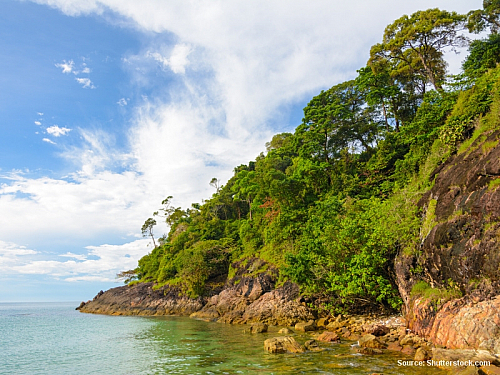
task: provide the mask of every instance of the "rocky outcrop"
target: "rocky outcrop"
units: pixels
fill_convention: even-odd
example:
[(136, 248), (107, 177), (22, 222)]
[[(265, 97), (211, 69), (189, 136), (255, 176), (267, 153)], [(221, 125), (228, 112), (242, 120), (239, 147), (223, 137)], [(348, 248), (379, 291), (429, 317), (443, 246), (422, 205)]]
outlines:
[[(500, 352), (500, 317), (498, 313), (500, 306), (500, 181), (500, 131), (491, 130), (482, 134), (468, 147), (450, 158), (433, 172), (434, 186), (418, 202), (424, 213), (421, 245), (414, 255), (401, 254), (396, 261), (396, 270), (398, 286), (405, 303), (407, 326), (414, 332), (437, 344), (452, 348), (486, 349), (496, 352)], [(412, 288), (418, 280), (424, 280), (435, 290), (446, 292), (429, 295), (412, 293)]]
[(472, 348), (489, 350), (495, 353), (500, 353), (500, 295), (490, 300), (481, 301), (476, 303), (472, 301), (466, 302), (467, 298), (446, 302), (437, 312), (432, 302), (421, 298), (413, 300), (413, 307), (408, 315), (409, 328), (416, 333), (431, 340), (435, 343), (450, 348)]
[(111, 289), (105, 292), (101, 292), (92, 300), (80, 305), (77, 309), (82, 312), (89, 313), (116, 315), (189, 315), (203, 307), (205, 300), (201, 298), (191, 299), (180, 294), (178, 289), (171, 287), (164, 287), (157, 290), (153, 290), (153, 283), (140, 283), (132, 286), (124, 286)]
[(299, 290), (298, 285), (288, 282), (275, 290), (274, 280), (269, 274), (261, 274), (255, 277), (242, 277), (238, 283), (228, 283), (220, 293), (210, 297), (192, 299), (183, 295), (178, 288), (166, 286), (155, 290), (152, 283), (140, 283), (130, 286), (124, 286), (111, 289), (105, 292), (101, 292), (91, 301), (81, 304), (77, 309), (82, 312), (115, 315), (189, 315), (194, 318), (237, 324), (263, 323), (273, 325), (291, 326), (300, 321), (306, 321), (314, 319), (314, 314), (299, 298)]
[(293, 326), (296, 322), (315, 318), (311, 310), (298, 301), (299, 295), (299, 287), (295, 284), (287, 282), (280, 288), (273, 289), (274, 284), (270, 276), (266, 274), (262, 274), (255, 278), (242, 278), (238, 284), (224, 290), (219, 294), (210, 298), (206, 305), (199, 311), (194, 313), (190, 316), (195, 318), (212, 320), (227, 323), (245, 324), (255, 322), (260, 322), (275, 325)]

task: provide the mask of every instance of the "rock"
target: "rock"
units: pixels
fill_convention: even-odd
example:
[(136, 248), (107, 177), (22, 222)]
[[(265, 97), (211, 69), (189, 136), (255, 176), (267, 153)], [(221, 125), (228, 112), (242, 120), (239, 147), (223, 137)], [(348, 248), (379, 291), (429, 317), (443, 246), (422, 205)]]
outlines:
[(178, 288), (166, 286), (158, 289), (153, 289), (153, 283), (139, 283), (132, 286), (123, 286), (110, 289), (105, 292), (100, 291), (93, 300), (86, 303), (79, 310), (79, 312), (114, 315), (189, 315), (199, 310), (203, 307), (205, 300), (201, 297), (193, 299), (180, 295), (180, 291)]
[(326, 327), (330, 322), (330, 318), (326, 317), (327, 318), (322, 318), (318, 319), (316, 323), (317, 327)]
[(325, 349), (320, 348), (317, 343), (316, 340), (312, 339), (311, 340), (307, 340), (304, 344), (304, 345), (307, 350), (314, 351), (322, 351)]
[(387, 350), (394, 351), (402, 351), (403, 347), (401, 346), (396, 342), (391, 342), (393, 343), (388, 344)]
[(310, 320), (307, 322), (301, 322), (296, 324), (295, 326), (295, 330), (298, 331), (306, 332), (307, 331), (313, 331), (317, 329), (316, 324), (314, 320)]
[(359, 348), (355, 348), (355, 351), (360, 354), (369, 355), (383, 354), (383, 351), (379, 349), (367, 347), (357, 347)]
[(292, 334), (294, 333), (291, 329), (287, 328), (284, 328), (280, 329), (278, 333), (283, 334)]
[(264, 333), (268, 331), (268, 325), (263, 323), (254, 323), (248, 328), (244, 330), (245, 333), (249, 333), (253, 334), (260, 333)]
[(414, 356), (416, 352), (416, 350), (411, 346), (403, 346), (401, 353), (402, 353), (408, 356)]
[(268, 339), (264, 341), (264, 349), (271, 353), (285, 353), (289, 352), (294, 353), (303, 353), (304, 349), (300, 346), (294, 338), (289, 336), (283, 337), (276, 337)]
[(424, 348), (421, 347), (416, 350), (416, 351), (414, 359), (416, 361), (424, 361), (428, 360), (432, 358), (432, 354)]
[(378, 338), (373, 335), (369, 334), (362, 336), (359, 341), (359, 344), (361, 347), (379, 349), (383, 349), (387, 348), (387, 344), (381, 342)]
[(339, 343), (340, 342), (340, 338), (336, 333), (328, 331), (326, 331), (324, 332), (315, 338), (319, 341), (335, 343)]
[(489, 375), (500, 375), (500, 367), (499, 367), (491, 365), (489, 366), (483, 366), (480, 368), (483, 372), (484, 374)]
[(83, 307), (84, 307), (86, 303), (82, 301), (78, 307), (76, 308), (75, 309), (75, 310), (79, 310)]
[(378, 337), (379, 336), (383, 336), (389, 333), (391, 329), (383, 325), (377, 324), (375, 324), (373, 325), (364, 326), (363, 328), (366, 333), (371, 334)]
[(297, 285), (286, 281), (283, 286), (279, 288), (266, 293), (246, 307), (242, 317), (243, 322), (254, 322), (258, 321), (273, 325), (290, 326), (294, 325), (299, 321), (307, 321), (315, 318), (312, 310), (296, 301), (299, 294), (299, 289)]

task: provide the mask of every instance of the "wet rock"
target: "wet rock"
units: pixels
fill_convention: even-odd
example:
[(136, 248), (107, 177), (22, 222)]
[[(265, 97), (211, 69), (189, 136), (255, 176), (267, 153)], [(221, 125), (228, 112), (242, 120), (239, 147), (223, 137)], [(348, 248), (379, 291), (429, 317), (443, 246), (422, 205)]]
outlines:
[(369, 334), (362, 336), (359, 341), (359, 344), (361, 347), (379, 349), (383, 349), (387, 348), (387, 344), (384, 343), (379, 340), (376, 336)]
[(340, 338), (336, 333), (328, 331), (326, 331), (324, 332), (315, 338), (319, 341), (334, 343), (338, 343), (340, 342)]
[(284, 328), (280, 329), (278, 333), (283, 334), (292, 334), (294, 333), (291, 329), (287, 328)]
[(295, 326), (295, 330), (298, 331), (304, 332), (309, 331), (314, 331), (317, 329), (316, 324), (314, 320), (310, 320), (307, 322), (301, 322), (296, 324)]
[(244, 330), (244, 333), (256, 334), (257, 333), (264, 333), (268, 331), (268, 325), (263, 323), (254, 323), (248, 328)]
[(325, 350), (319, 347), (317, 341), (313, 339), (309, 340), (307, 340), (304, 344), (304, 345), (307, 350), (314, 351), (321, 351)]
[(416, 350), (415, 357), (414, 356), (415, 361), (424, 361), (428, 360), (432, 358), (432, 353), (425, 349), (421, 347)]
[(289, 352), (294, 353), (302, 353), (305, 351), (294, 338), (289, 336), (285, 336), (283, 337), (276, 337), (268, 339), (264, 341), (264, 349), (271, 353), (285, 353)]
[(359, 348), (355, 348), (355, 352), (360, 353), (358, 354), (370, 355), (383, 354), (383, 351), (379, 349), (367, 347), (357, 347)]

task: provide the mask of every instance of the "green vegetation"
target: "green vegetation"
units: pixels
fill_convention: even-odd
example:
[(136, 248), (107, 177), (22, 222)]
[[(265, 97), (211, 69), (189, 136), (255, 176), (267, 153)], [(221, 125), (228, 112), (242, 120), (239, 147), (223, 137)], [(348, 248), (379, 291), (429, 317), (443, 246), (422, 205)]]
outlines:
[[(463, 74), (447, 79), (442, 49), (463, 45), (467, 42), (460, 32), (468, 25), (473, 31), (495, 26), (498, 17), (492, 1), (485, 1), (485, 9), (471, 12), (468, 16), (432, 9), (402, 17), (386, 28), (382, 43), (373, 46), (367, 66), (360, 69), (355, 79), (335, 85), (313, 97), (304, 110), (304, 118), (293, 133), (276, 134), (266, 146), (267, 154), (261, 154), (253, 161), (235, 168), (233, 177), (223, 186), (216, 177), (209, 182), (216, 190), (212, 197), (187, 209), (170, 207), (171, 196), (162, 202), (162, 207), (153, 216), (162, 217), (170, 227), (168, 235), (161, 237), (151, 252), (140, 260), (135, 274), (141, 282), (152, 281), (159, 287), (166, 284), (178, 286), (184, 293), (192, 297), (208, 293), (232, 277), (237, 281), (238, 270), (245, 268), (245, 276), (279, 270), (279, 282), (290, 280), (299, 284), (303, 294), (319, 293), (330, 298), (332, 309), (345, 311), (361, 300), (395, 309), (399, 308), (401, 301), (395, 284), (394, 261), (398, 253), (417, 254), (419, 244), (435, 224), (436, 201), (431, 199), (425, 212), (416, 203), (434, 184), (434, 170), (454, 152), (465, 152), (476, 142), (485, 152), (497, 145), (497, 140), (481, 140), (481, 136), (498, 125), (500, 102), (500, 43), (496, 34), (472, 43), (469, 57), (463, 62)], [(439, 300), (458, 296), (456, 288), (435, 289), (420, 281), (411, 292)], [(143, 234), (152, 238), (155, 219), (149, 218), (142, 228)], [(497, 179), (491, 181), (490, 188), (500, 184)]]
[(462, 297), (462, 292), (451, 283), (448, 288), (434, 288), (430, 286), (427, 282), (423, 281), (418, 281), (413, 287), (411, 291), (411, 297), (422, 297), (433, 302), (437, 304), (442, 304), (449, 300)]

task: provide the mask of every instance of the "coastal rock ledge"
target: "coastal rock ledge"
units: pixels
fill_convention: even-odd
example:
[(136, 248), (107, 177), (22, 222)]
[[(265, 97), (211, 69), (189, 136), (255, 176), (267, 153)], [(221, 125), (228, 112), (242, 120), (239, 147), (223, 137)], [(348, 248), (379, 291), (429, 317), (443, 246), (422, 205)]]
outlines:
[(293, 325), (300, 321), (307, 321), (315, 318), (313, 312), (300, 301), (298, 285), (288, 282), (281, 287), (274, 289), (274, 281), (266, 275), (260, 275), (254, 278), (244, 276), (237, 285), (228, 285), (220, 293), (210, 297), (199, 297), (194, 299), (183, 296), (178, 288), (166, 286), (153, 290), (153, 283), (140, 283), (130, 286), (123, 286), (111, 289), (105, 292), (101, 292), (92, 300), (82, 304), (76, 309), (86, 313), (114, 315), (189, 315), (193, 318), (237, 324), (244, 324), (258, 322), (275, 325)]

